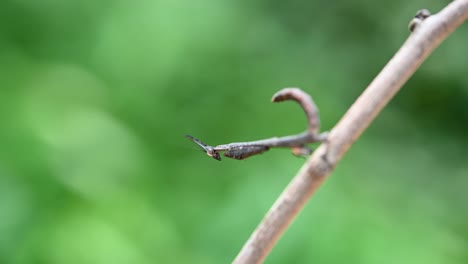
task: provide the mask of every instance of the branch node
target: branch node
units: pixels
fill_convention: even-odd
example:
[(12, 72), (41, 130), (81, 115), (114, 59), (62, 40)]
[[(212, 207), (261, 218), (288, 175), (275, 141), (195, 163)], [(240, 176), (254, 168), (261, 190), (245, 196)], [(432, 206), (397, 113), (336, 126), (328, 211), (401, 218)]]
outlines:
[(419, 27), (422, 22), (431, 15), (430, 11), (427, 9), (422, 9), (418, 11), (414, 17), (410, 22), (408, 27), (411, 32), (414, 32), (415, 29)]

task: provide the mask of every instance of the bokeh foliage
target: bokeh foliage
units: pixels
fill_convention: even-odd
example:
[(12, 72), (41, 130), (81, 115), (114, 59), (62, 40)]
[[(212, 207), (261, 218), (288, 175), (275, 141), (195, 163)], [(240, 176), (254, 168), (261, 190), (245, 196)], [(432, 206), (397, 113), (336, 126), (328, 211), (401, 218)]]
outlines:
[[(0, 9), (0, 263), (227, 263), (233, 258), (274, 200), (305, 160), (291, 156), (287, 150), (276, 150), (242, 161), (224, 159), (221, 163), (208, 158), (182, 136), (187, 132), (213, 145), (297, 133), (305, 128), (304, 116), (294, 103), (270, 104), (269, 97), (282, 87), (297, 86), (311, 93), (319, 106), (324, 130), (330, 129), (400, 46), (408, 35), (407, 24), (418, 9), (439, 10), (450, 1), (279, 1), (275, 0), (229, 1), (201, 0), (110, 1), (2, 0)], [(332, 176), (310, 202), (268, 258), (268, 263), (468, 263), (468, 139), (468, 74), (468, 29), (465, 24), (435, 52), (352, 148)]]

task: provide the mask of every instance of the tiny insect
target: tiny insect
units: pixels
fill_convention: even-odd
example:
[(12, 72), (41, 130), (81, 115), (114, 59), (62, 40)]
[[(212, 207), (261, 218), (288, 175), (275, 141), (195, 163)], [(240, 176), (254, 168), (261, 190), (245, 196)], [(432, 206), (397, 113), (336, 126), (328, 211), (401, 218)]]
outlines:
[(292, 100), (298, 102), (305, 112), (308, 120), (308, 129), (304, 132), (298, 134), (279, 137), (273, 137), (264, 139), (245, 142), (236, 142), (214, 146), (210, 146), (187, 134), (186, 137), (200, 146), (207, 155), (217, 160), (221, 160), (220, 154), (222, 153), (226, 157), (239, 160), (242, 160), (258, 154), (262, 154), (272, 148), (288, 148), (292, 149), (294, 155), (303, 157), (308, 156), (314, 151), (305, 144), (322, 142), (326, 141), (328, 132), (319, 133), (320, 121), (317, 108), (311, 96), (298, 88), (285, 88), (276, 93), (271, 100), (274, 102), (280, 102), (288, 100)]
[(234, 143), (226, 145), (222, 145), (214, 147), (208, 145), (193, 137), (189, 135), (184, 135), (189, 139), (199, 145), (208, 156), (212, 157), (217, 160), (221, 161), (220, 152), (225, 152), (222, 154), (226, 157), (239, 160), (242, 160), (254, 155), (262, 153), (269, 150), (268, 146), (257, 144), (244, 144)]
[(221, 161), (221, 158), (219, 152), (212, 147), (189, 135), (185, 135), (187, 138), (194, 142), (202, 148), (207, 155), (219, 161)]

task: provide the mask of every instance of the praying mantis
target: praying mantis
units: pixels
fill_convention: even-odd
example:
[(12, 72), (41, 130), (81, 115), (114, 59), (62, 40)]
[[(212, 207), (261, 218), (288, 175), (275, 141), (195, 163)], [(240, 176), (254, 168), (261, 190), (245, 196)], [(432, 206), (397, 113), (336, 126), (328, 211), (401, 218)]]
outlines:
[(305, 144), (324, 141), (328, 133), (326, 132), (319, 134), (319, 123), (318, 109), (310, 96), (299, 88), (284, 88), (274, 95), (272, 99), (273, 102), (280, 102), (286, 100), (295, 100), (301, 105), (308, 119), (308, 127), (307, 131), (299, 134), (281, 137), (275, 137), (261, 140), (246, 142), (238, 142), (220, 145), (214, 147), (206, 144), (190, 135), (184, 135), (189, 139), (202, 148), (207, 155), (219, 161), (221, 160), (220, 152), (224, 152), (223, 156), (239, 160), (245, 159), (251, 156), (263, 153), (274, 147), (286, 147), (291, 148), (294, 154), (299, 156), (310, 155), (313, 151)]

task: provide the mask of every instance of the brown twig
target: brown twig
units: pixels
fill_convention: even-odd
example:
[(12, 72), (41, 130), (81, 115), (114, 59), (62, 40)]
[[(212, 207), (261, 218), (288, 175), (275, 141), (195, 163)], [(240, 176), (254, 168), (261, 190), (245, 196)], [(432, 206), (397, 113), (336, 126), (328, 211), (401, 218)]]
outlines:
[(437, 14), (427, 17), (413, 28), (413, 32), (400, 49), (351, 107), (330, 133), (325, 144), (321, 145), (307, 161), (276, 201), (234, 260), (234, 263), (261, 263), (269, 253), (277, 241), (307, 201), (331, 172), (338, 162), (354, 142), (370, 124), (382, 109), (428, 56), (442, 41), (468, 18), (468, 0), (455, 0)]
[(314, 135), (318, 135), (320, 126), (320, 120), (317, 107), (313, 100), (311, 96), (298, 88), (285, 88), (275, 94), (272, 98), (272, 102), (281, 102), (287, 100), (294, 100), (298, 102), (303, 109), (307, 117), (308, 124), (308, 128), (307, 130), (310, 134)]

